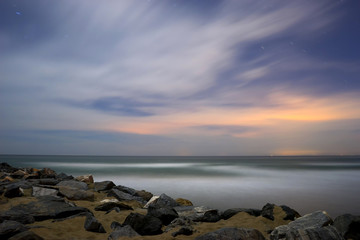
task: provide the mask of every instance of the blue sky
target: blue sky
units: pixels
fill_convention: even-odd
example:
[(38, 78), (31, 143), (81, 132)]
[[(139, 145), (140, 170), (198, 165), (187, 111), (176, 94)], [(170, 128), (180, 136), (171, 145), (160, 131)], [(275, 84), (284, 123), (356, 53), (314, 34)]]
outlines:
[(360, 2), (348, 0), (341, 1), (325, 0), (314, 1), (192, 0), (158, 0), (88, 1), (2, 0), (0, 7), (0, 153), (27, 154), (156, 155), (271, 155), (360, 154), (360, 30)]

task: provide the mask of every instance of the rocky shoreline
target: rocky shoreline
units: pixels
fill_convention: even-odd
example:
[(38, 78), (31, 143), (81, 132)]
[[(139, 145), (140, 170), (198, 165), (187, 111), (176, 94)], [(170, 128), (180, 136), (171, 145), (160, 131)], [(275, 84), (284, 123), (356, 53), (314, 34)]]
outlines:
[(260, 209), (234, 208), (222, 212), (203, 206), (194, 206), (189, 199), (174, 199), (164, 194), (157, 196), (144, 190), (137, 190), (121, 185), (116, 186), (112, 181), (95, 182), (92, 175), (73, 177), (62, 173), (58, 173), (48, 168), (39, 169), (31, 168), (15, 168), (6, 163), (0, 163), (0, 239), (22, 240), (59, 239), (107, 239), (111, 240), (124, 239), (169, 239), (224, 240), (247, 239), (259, 240), (296, 239), (360, 239), (360, 216), (345, 214), (333, 219), (324, 211), (318, 211), (302, 216), (295, 210), (285, 205), (279, 206), (268, 203)]

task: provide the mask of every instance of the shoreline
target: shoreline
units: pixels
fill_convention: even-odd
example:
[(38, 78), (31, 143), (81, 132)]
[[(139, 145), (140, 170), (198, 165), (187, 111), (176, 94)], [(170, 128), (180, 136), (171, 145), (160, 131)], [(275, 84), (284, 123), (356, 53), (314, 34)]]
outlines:
[[(351, 223), (356, 224), (360, 223), (360, 218), (353, 215), (341, 215), (333, 220), (325, 211), (317, 211), (301, 217), (297, 211), (285, 205), (278, 206), (270, 203), (257, 209), (251, 209), (238, 207), (221, 211), (203, 206), (194, 206), (189, 199), (174, 199), (164, 193), (159, 196), (155, 196), (145, 190), (137, 190), (124, 186), (116, 185), (110, 180), (100, 182), (94, 181), (92, 175), (72, 177), (62, 173), (58, 173), (48, 168), (39, 169), (29, 168), (15, 168), (2, 162), (0, 172), (0, 223), (2, 227), (17, 223), (21, 224), (23, 231), (19, 232), (5, 233), (11, 237), (23, 234), (34, 234), (43, 239), (189, 239), (210, 239), (210, 235), (223, 236), (234, 235), (238, 236), (242, 234), (254, 236), (250, 239), (280, 239), (282, 235), (303, 234), (315, 231), (317, 236), (333, 237), (328, 239), (345, 239), (353, 234), (360, 234), (351, 228)], [(306, 228), (293, 227), (300, 221), (306, 222)], [(344, 218), (349, 222), (347, 228), (343, 226)], [(149, 204), (153, 197), (158, 197)], [(324, 238), (310, 238), (314, 239), (326, 239)], [(1, 231), (0, 236), (5, 236)]]

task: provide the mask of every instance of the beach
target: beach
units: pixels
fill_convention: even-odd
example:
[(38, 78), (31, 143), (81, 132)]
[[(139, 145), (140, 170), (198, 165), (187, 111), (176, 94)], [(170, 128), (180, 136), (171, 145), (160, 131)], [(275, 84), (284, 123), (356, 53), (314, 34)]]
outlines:
[[(360, 233), (351, 228), (351, 223), (359, 224), (360, 219), (354, 215), (343, 215), (333, 218), (326, 212), (321, 209), (302, 216), (292, 207), (270, 203), (254, 208), (245, 208), (239, 205), (235, 208), (221, 210), (203, 205), (195, 204), (190, 199), (174, 198), (164, 193), (157, 195), (142, 189), (136, 189), (122, 185), (117, 185), (110, 180), (97, 181), (92, 175), (72, 176), (63, 173), (59, 173), (49, 168), (17, 168), (2, 162), (1, 169), (0, 230), (0, 235), (5, 239), (19, 235), (32, 234), (38, 237), (33, 239), (195, 239), (222, 239), (218, 236), (248, 236), (243, 239), (280, 239), (288, 235), (310, 236), (310, 239), (343, 239)], [(348, 229), (343, 230), (343, 222), (347, 222)], [(11, 228), (14, 224), (18, 224), (16, 228)], [(223, 238), (227, 239), (242, 239), (240, 238)], [(19, 237), (13, 239), (28, 239)], [(228, 201), (224, 196), (224, 202)]]

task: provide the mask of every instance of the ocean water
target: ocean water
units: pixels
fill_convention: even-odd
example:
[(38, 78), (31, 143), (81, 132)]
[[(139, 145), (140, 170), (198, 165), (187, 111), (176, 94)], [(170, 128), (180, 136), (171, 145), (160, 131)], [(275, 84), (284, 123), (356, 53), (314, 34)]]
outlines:
[(175, 198), (182, 197), (190, 200), (196, 205), (204, 205), (222, 210), (235, 207), (250, 208), (260, 208), (268, 202), (280, 205), (288, 205), (303, 214), (318, 210), (325, 210), (333, 217), (346, 213), (350, 213), (360, 215), (360, 156), (276, 157), (164, 157), (88, 156), (64, 156), (0, 155), (0, 161), (18, 167), (52, 168), (58, 172), (62, 172), (75, 176), (86, 174), (93, 174), (95, 181), (111, 180), (118, 185), (123, 185), (140, 190), (144, 189), (157, 195), (163, 193)]

